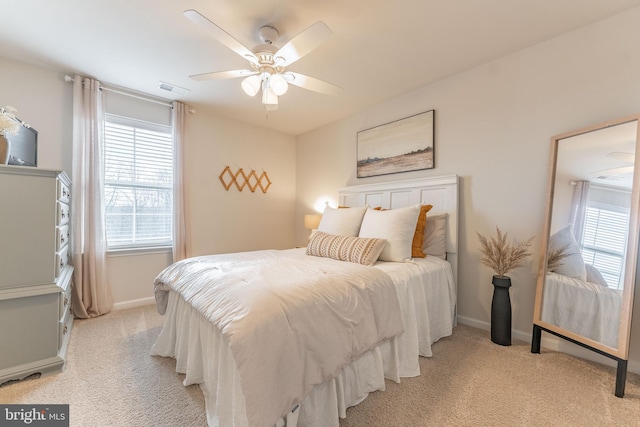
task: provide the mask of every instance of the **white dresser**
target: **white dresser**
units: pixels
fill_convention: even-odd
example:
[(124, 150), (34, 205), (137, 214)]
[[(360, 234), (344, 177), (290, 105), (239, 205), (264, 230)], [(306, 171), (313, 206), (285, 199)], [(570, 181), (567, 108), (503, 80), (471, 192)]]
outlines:
[(70, 181), (65, 172), (26, 167), (0, 165), (0, 384), (13, 380), (19, 380), (34, 374), (45, 374), (61, 370), (64, 362), (73, 319), (71, 311), (71, 295), (73, 267), (69, 264), (70, 218)]

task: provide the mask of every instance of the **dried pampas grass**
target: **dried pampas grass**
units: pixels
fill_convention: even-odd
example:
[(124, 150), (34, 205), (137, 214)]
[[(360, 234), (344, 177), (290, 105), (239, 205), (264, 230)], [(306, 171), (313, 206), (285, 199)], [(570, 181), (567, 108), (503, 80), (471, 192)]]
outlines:
[(551, 250), (548, 254), (547, 261), (547, 266), (546, 264), (547, 271), (553, 271), (562, 265), (563, 265), (562, 259), (570, 255), (568, 251), (570, 246), (569, 244), (565, 245), (565, 246)]
[(503, 277), (512, 270), (523, 265), (527, 257), (531, 255), (529, 249), (532, 244), (534, 237), (521, 241), (514, 245), (507, 243), (507, 239), (508, 233), (502, 233), (500, 229), (496, 226), (496, 232), (497, 236), (488, 239), (479, 233), (477, 233), (481, 246), (481, 251), (483, 255), (480, 261), (485, 265), (493, 269), (497, 275)]

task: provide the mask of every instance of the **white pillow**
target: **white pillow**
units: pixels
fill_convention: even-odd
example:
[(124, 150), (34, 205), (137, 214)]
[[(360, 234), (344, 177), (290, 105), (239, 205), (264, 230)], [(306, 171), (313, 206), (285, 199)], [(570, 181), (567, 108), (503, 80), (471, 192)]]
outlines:
[(548, 248), (549, 253), (564, 247), (567, 255), (560, 260), (560, 265), (553, 269), (554, 272), (566, 276), (586, 281), (586, 267), (578, 244), (570, 229), (569, 225), (550, 236)]
[(446, 259), (446, 239), (447, 213), (436, 215), (427, 215), (427, 219), (425, 227), (423, 242), (423, 252), (430, 256), (434, 256), (439, 258)]
[(342, 261), (346, 261), (370, 266), (375, 264), (386, 243), (384, 239), (372, 238), (364, 238), (342, 235), (332, 235), (321, 232), (316, 232), (311, 238), (306, 250), (307, 255), (330, 258)]
[(387, 261), (403, 262), (412, 259), (412, 244), (420, 210), (420, 205), (415, 205), (410, 207), (387, 210), (381, 210), (367, 209), (360, 228), (359, 237), (376, 238), (386, 239), (387, 243), (379, 258), (380, 260)]
[(367, 208), (367, 207), (340, 208), (336, 209), (326, 206), (317, 230), (328, 234), (337, 235), (345, 235), (357, 237), (359, 232), (362, 220)]
[(586, 273), (586, 281), (592, 283), (601, 285), (608, 288), (608, 284), (601, 274), (597, 268), (590, 264), (585, 263)]

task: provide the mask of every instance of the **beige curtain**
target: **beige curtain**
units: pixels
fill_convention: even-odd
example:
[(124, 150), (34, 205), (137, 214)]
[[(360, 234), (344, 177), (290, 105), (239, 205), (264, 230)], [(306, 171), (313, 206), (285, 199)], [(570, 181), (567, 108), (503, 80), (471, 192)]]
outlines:
[(74, 270), (73, 311), (75, 316), (81, 318), (96, 317), (111, 311), (113, 307), (113, 299), (107, 278), (106, 257), (106, 239), (104, 223), (103, 168), (103, 105), (99, 81), (75, 75), (73, 90), (73, 155), (71, 213), (73, 233), (71, 247)]
[(173, 102), (172, 115), (174, 150), (174, 188), (173, 195), (174, 199), (173, 208), (173, 261), (175, 262), (186, 258), (186, 236), (185, 213), (185, 207), (183, 185), (184, 151), (185, 132), (185, 118), (188, 107), (184, 104), (176, 101)]
[(582, 246), (582, 239), (583, 235), (587, 204), (589, 197), (590, 182), (586, 181), (576, 181), (571, 184), (575, 184), (572, 201), (570, 223), (572, 226), (572, 231), (574, 236), (581, 248)]

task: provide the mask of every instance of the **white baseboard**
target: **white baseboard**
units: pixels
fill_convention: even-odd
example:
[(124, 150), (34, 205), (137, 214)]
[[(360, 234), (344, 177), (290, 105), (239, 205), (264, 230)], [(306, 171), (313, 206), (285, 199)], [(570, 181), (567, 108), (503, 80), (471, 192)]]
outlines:
[(471, 318), (458, 315), (457, 317), (459, 322), (460, 323), (473, 327), (484, 330), (490, 330), (490, 324), (487, 322), (481, 321)]
[(114, 304), (114, 311), (121, 310), (154, 304), (155, 304), (155, 297), (150, 297), (134, 300), (119, 302)]
[[(548, 350), (566, 353), (576, 357), (614, 367), (617, 365), (614, 360), (594, 352), (550, 334), (543, 332), (541, 343), (541, 347)], [(490, 331), (490, 323), (462, 316), (457, 317), (459, 323), (463, 324), (483, 330)], [(522, 331), (512, 330), (512, 338), (522, 341), (531, 343), (532, 335), (532, 331), (527, 333)], [(633, 360), (629, 360), (627, 367), (628, 372), (640, 374), (640, 361)]]

